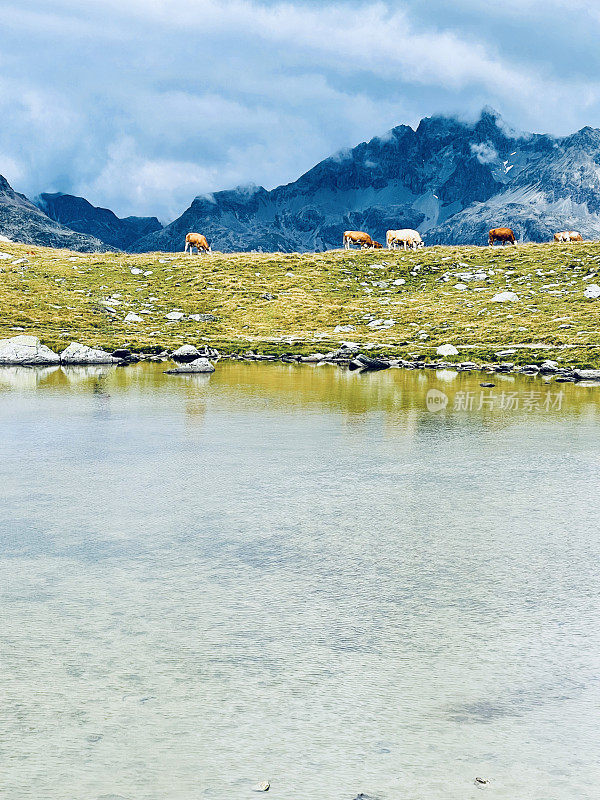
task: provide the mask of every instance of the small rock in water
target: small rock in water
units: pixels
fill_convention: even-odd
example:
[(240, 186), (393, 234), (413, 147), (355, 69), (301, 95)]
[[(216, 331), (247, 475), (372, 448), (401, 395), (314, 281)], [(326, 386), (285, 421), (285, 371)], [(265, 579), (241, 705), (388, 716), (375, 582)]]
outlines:
[(179, 374), (202, 373), (211, 373), (215, 371), (215, 367), (211, 363), (206, 357), (199, 357), (193, 361), (186, 363), (181, 363), (176, 368), (166, 371), (166, 374)]
[(269, 790), (270, 789), (270, 785), (269, 781), (262, 781), (252, 787), (252, 791), (259, 792), (265, 792)]
[(481, 384), (480, 382), (480, 387), (486, 388), (490, 388), (495, 387), (495, 384), (490, 382), (482, 382)]
[(475, 785), (480, 786), (490, 785), (488, 784), (491, 782), (487, 779), (479, 777), (476, 777), (474, 781)]

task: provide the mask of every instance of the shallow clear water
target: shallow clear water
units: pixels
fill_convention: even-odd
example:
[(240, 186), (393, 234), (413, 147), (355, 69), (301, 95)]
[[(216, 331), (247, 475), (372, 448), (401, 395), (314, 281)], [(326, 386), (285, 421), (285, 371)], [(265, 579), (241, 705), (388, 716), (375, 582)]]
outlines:
[[(399, 371), (359, 375), (329, 367), (221, 363), (213, 376), (165, 376), (162, 365), (109, 369), (0, 370), (0, 482), (4, 497), (0, 512), (0, 796), (41, 800), (171, 800), (252, 798), (251, 785), (269, 778), (273, 798), (354, 798), (360, 791), (383, 800), (463, 800), (487, 795), (504, 800), (584, 800), (599, 797), (600, 537), (599, 513), (600, 387), (543, 384), (541, 380), (493, 376), (495, 389), (481, 389), (482, 375)], [(448, 397), (444, 412), (427, 409), (427, 392), (434, 387)], [(483, 791), (473, 784), (477, 775), (492, 781)]]

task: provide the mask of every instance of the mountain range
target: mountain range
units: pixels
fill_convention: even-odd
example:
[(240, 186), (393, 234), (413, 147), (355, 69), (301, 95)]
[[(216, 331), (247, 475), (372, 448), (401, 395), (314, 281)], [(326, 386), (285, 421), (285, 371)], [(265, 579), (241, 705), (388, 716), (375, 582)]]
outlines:
[[(566, 137), (516, 132), (495, 111), (486, 107), (476, 122), (468, 123), (451, 117), (437, 116), (423, 119), (415, 130), (404, 125), (324, 160), (293, 182), (268, 191), (262, 187), (242, 187), (197, 197), (181, 216), (163, 228), (155, 217), (120, 219), (109, 210), (96, 208), (84, 199), (64, 194), (41, 194), (34, 205), (0, 181), (0, 233), (21, 241), (36, 235), (36, 225), (41, 226), (40, 237), (77, 249), (105, 249), (109, 247), (135, 252), (183, 250), (185, 234), (193, 230), (205, 234), (215, 250), (311, 251), (340, 247), (344, 229), (363, 229), (382, 242), (387, 228), (417, 228), (427, 244), (486, 244), (489, 227), (511, 226), (520, 241), (548, 241), (556, 230), (577, 229), (587, 238), (600, 238), (600, 130), (587, 127)], [(21, 217), (10, 216), (4, 199), (10, 189), (9, 211), (18, 197)]]

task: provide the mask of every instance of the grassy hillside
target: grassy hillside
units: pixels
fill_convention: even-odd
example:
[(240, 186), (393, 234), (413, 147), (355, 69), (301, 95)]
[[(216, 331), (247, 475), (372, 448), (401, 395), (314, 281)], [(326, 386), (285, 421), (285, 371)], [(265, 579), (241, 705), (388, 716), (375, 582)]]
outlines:
[[(554, 245), (522, 245), (517, 248), (431, 247), (416, 253), (399, 251), (333, 251), (322, 254), (211, 254), (202, 256), (178, 254), (84, 254), (31, 246), (1, 243), (0, 251), (13, 257), (0, 260), (0, 338), (25, 332), (37, 335), (48, 345), (58, 351), (72, 340), (109, 349), (124, 345), (145, 351), (176, 347), (183, 343), (209, 344), (228, 351), (276, 353), (327, 351), (346, 339), (371, 347), (370, 352), (434, 358), (437, 345), (451, 343), (460, 349), (458, 360), (512, 361), (531, 364), (551, 357), (565, 365), (600, 366), (600, 302), (584, 299), (585, 286), (600, 281), (600, 244)], [(493, 294), (507, 290), (517, 292), (519, 302), (492, 303)], [(187, 314), (214, 314), (216, 321), (193, 321)], [(184, 319), (172, 322), (165, 317), (172, 311), (184, 311)], [(370, 320), (393, 320), (391, 327), (368, 326)], [(336, 325), (353, 325), (355, 331), (333, 334)], [(137, 323), (123, 321), (130, 311), (143, 319)], [(485, 271), (474, 279), (456, 277), (458, 273), (471, 273)], [(507, 348), (517, 350), (512, 355), (496, 355)]]

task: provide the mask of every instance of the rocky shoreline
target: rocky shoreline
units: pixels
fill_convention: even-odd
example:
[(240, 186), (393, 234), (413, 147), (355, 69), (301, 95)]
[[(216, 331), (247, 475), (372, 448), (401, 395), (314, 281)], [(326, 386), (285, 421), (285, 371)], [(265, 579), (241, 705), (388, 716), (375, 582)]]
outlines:
[(325, 353), (318, 352), (305, 356), (289, 353), (278, 355), (259, 354), (251, 350), (240, 353), (224, 353), (207, 346), (198, 348), (193, 345), (184, 345), (175, 350), (165, 350), (152, 354), (132, 351), (126, 348), (119, 348), (111, 352), (72, 342), (60, 353), (55, 353), (33, 336), (21, 335), (0, 341), (0, 366), (22, 366), (27, 367), (65, 365), (106, 365), (125, 366), (145, 361), (153, 363), (175, 362), (176, 366), (164, 371), (169, 374), (211, 373), (215, 371), (214, 363), (223, 360), (266, 362), (278, 362), (292, 364), (333, 365), (359, 372), (377, 371), (392, 368), (399, 368), (411, 370), (430, 369), (450, 369), (459, 372), (481, 372), (486, 374), (511, 373), (542, 377), (560, 382), (600, 382), (600, 369), (561, 368), (556, 361), (546, 360), (538, 364), (517, 365), (512, 362), (486, 363), (441, 360), (435, 361), (413, 360), (384, 356), (373, 358), (362, 353), (358, 345), (344, 344), (336, 350)]

